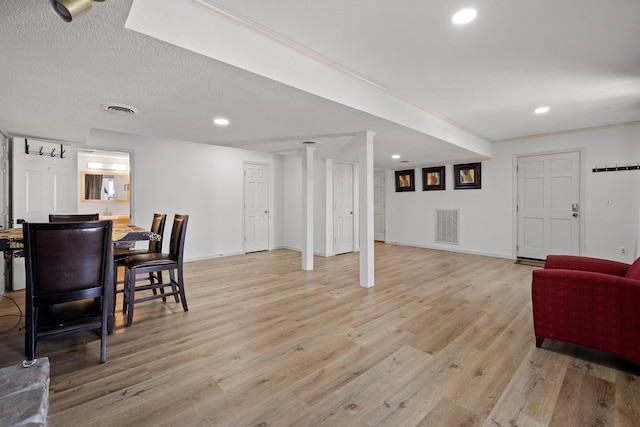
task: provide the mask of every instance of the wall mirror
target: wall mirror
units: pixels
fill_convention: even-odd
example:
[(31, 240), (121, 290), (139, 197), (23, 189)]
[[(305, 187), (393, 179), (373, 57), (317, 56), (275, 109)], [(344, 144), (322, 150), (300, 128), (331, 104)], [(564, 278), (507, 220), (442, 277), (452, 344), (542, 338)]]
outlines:
[(82, 202), (100, 201), (101, 202), (129, 202), (130, 192), (129, 177), (128, 173), (107, 172), (87, 171), (81, 171), (81, 182), (80, 193)]

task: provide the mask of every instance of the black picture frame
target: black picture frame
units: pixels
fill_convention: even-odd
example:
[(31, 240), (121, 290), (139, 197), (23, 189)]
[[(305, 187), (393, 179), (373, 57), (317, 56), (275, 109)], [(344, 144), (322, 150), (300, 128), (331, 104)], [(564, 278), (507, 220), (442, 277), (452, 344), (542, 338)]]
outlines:
[(454, 165), (454, 189), (481, 189), (481, 163), (471, 163)]
[(446, 190), (446, 183), (445, 166), (440, 166), (436, 167), (422, 168), (422, 173), (423, 191), (442, 190)]
[(397, 193), (398, 192), (415, 191), (415, 170), (413, 169), (407, 170), (395, 171), (395, 188)]

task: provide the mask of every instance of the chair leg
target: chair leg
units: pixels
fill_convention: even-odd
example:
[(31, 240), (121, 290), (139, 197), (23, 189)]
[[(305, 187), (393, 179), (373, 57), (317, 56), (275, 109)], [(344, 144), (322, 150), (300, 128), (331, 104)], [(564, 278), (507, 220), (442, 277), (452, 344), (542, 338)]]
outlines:
[(117, 263), (114, 263), (113, 274), (113, 298), (114, 314), (115, 312), (115, 308), (117, 296), (118, 276), (118, 267)]
[(103, 303), (102, 317), (101, 336), (101, 343), (100, 362), (105, 364), (106, 360), (106, 352), (107, 330), (107, 313), (108, 309), (106, 303)]
[(188, 311), (188, 309), (185, 292), (184, 287), (183, 273), (181, 268), (178, 268), (178, 286), (182, 303), (183, 309), (184, 311)]
[[(163, 284), (162, 271), (158, 271), (156, 272), (150, 272), (149, 275), (149, 280), (151, 285), (158, 284)], [(162, 297), (162, 301), (166, 303), (166, 298), (164, 295), (164, 287), (160, 287), (159, 290), (161, 295), (163, 295)], [(153, 287), (153, 294), (157, 296), (157, 289)]]
[[(154, 276), (154, 277), (157, 281), (157, 283), (163, 283), (162, 271), (157, 271), (157, 276)], [(164, 287), (160, 287), (159, 289), (161, 294), (164, 295)], [(164, 297), (162, 298), (163, 302), (166, 302), (166, 297)], [(150, 273), (150, 276), (154, 274), (152, 273)]]
[(130, 303), (130, 300), (128, 287), (129, 279), (131, 275), (131, 272), (125, 267), (124, 281), (123, 296), (123, 304), (122, 311), (123, 315), (127, 313), (128, 307)]
[(29, 321), (29, 316), (27, 316), (26, 330), (25, 339), (25, 355), (28, 361), (34, 360), (35, 356), (35, 316), (37, 316), (37, 311), (33, 309), (34, 313), (31, 317), (31, 321)]
[(180, 299), (177, 293), (180, 289), (180, 287), (178, 283), (177, 282), (176, 283), (174, 270), (172, 269), (173, 270), (169, 270), (170, 282), (176, 303), (180, 302)]
[(544, 340), (544, 338), (540, 338), (536, 337), (536, 347), (539, 348), (540, 348)]
[(128, 272), (128, 280), (125, 284), (126, 289), (128, 294), (127, 302), (127, 321), (126, 325), (127, 327), (132, 324), (134, 307), (135, 303), (135, 293), (136, 273), (135, 269), (129, 269)]

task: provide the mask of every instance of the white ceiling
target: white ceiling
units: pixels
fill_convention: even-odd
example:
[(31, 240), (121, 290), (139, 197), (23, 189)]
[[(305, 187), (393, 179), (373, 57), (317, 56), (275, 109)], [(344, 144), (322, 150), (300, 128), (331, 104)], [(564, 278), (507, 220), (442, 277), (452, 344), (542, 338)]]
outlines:
[[(376, 166), (393, 168), (479, 159), (490, 155), (491, 142), (562, 131), (640, 121), (640, 0), (432, 1), (325, 0), (321, 2), (224, 0), (110, 0), (94, 4), (91, 11), (68, 24), (55, 14), (49, 0), (1, 0), (0, 5), (0, 128), (4, 133), (84, 143), (91, 128), (292, 154), (302, 140), (317, 139), (318, 155), (349, 159), (354, 158), (353, 134), (367, 129), (376, 132), (374, 146)], [(450, 24), (451, 14), (465, 5), (478, 8), (478, 19), (464, 28)], [(106, 103), (121, 103), (139, 108), (139, 114), (131, 116), (108, 113), (99, 107)], [(224, 129), (212, 126), (213, 116), (227, 116), (232, 124)], [(543, 116), (533, 115), (533, 108), (548, 104), (552, 110)], [(398, 163), (389, 157), (397, 151), (410, 163)]]

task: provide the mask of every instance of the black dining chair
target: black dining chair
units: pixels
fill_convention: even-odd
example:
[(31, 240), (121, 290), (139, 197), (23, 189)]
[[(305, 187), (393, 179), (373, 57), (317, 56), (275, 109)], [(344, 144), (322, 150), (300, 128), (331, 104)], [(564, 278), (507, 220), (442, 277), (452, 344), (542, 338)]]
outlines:
[(99, 220), (99, 213), (93, 214), (49, 214), (49, 223), (62, 222), (76, 222), (95, 221)]
[(37, 342), (53, 339), (66, 335), (95, 329), (99, 329), (101, 342), (100, 360), (103, 364), (106, 360), (106, 348), (108, 297), (112, 291), (112, 284), (109, 280), (111, 265), (112, 221), (45, 223), (23, 223), (25, 255), (26, 281), (26, 324), (25, 351), (28, 361), (34, 360)]
[[(162, 298), (165, 302), (167, 296), (174, 296), (176, 303), (182, 301), (183, 311), (188, 311), (184, 287), (183, 272), (183, 264), (184, 246), (189, 215), (175, 215), (172, 228), (170, 244), (168, 253), (150, 253), (127, 256), (123, 262), (125, 269), (125, 279), (123, 313), (127, 315), (127, 327), (132, 324), (134, 309), (134, 304), (158, 298)], [(136, 285), (136, 278), (138, 274), (151, 273), (158, 273), (168, 270), (170, 279), (166, 284), (162, 279), (158, 282), (152, 281), (148, 284)], [(159, 290), (159, 294), (155, 293), (143, 296), (135, 296), (141, 292)], [(165, 292), (164, 287), (171, 287), (171, 291)]]
[[(119, 289), (118, 285), (123, 284), (125, 280), (119, 281), (118, 278), (118, 269), (124, 266), (124, 261), (126, 257), (133, 255), (138, 255), (152, 253), (158, 253), (162, 252), (163, 238), (166, 220), (166, 214), (155, 213), (152, 220), (150, 231), (156, 235), (160, 236), (160, 240), (150, 240), (147, 248), (133, 249), (114, 247), (114, 251), (113, 255), (114, 259), (114, 268), (113, 272), (114, 282), (114, 289), (116, 293), (121, 293), (124, 289)], [(155, 273), (151, 272), (148, 276), (150, 283), (154, 283), (154, 281), (162, 282), (162, 272)], [(164, 289), (160, 289), (161, 293)]]

